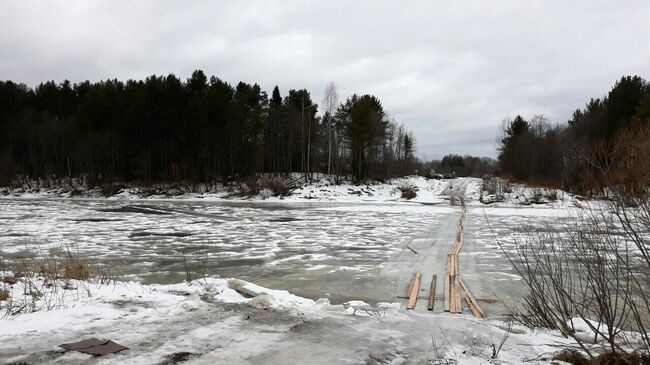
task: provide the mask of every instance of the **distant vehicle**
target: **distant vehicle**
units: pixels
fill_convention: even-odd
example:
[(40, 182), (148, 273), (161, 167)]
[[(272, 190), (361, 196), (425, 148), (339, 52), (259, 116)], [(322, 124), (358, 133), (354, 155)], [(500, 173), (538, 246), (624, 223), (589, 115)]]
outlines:
[(425, 176), (425, 177), (430, 179), (434, 179), (438, 180), (443, 178), (443, 176), (442, 175), (435, 172), (436, 171), (432, 169), (427, 172)]

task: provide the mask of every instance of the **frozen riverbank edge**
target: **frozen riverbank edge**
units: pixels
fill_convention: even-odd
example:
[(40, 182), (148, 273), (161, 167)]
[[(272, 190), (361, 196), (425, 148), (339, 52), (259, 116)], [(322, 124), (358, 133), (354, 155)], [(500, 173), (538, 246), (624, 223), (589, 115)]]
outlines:
[[(0, 320), (0, 359), (5, 362), (44, 363), (98, 363), (159, 364), (179, 353), (189, 353), (187, 364), (241, 364), (276, 363), (353, 364), (364, 363), (387, 364), (417, 364), (440, 358), (458, 360), (459, 364), (492, 363), (492, 344), (499, 346), (500, 339), (509, 336), (497, 358), (498, 363), (517, 364), (534, 358), (538, 363), (569, 341), (547, 331), (533, 331), (515, 326), (508, 335), (507, 324), (499, 320), (478, 320), (472, 317), (422, 311), (405, 311), (401, 303), (379, 303), (375, 307), (356, 301), (335, 305), (324, 299), (313, 300), (293, 295), (285, 291), (268, 289), (240, 280), (209, 277), (192, 282), (169, 285), (143, 285), (132, 282), (116, 282), (102, 285), (96, 282), (71, 280), (55, 282), (51, 286), (43, 285), (49, 292), (38, 298), (34, 312), (6, 317)], [(128, 346), (130, 350), (98, 358), (74, 352), (64, 352), (57, 345), (89, 337), (107, 338)], [(23, 297), (25, 289), (20, 280), (11, 290), (16, 301)], [(309, 359), (311, 353), (319, 353), (319, 358)], [(42, 279), (36, 279), (37, 286), (43, 284)], [(313, 342), (312, 336), (321, 340)]]
[[(155, 185), (147, 187), (131, 186), (119, 186), (107, 196), (100, 188), (88, 188), (78, 184), (33, 183), (23, 184), (19, 187), (0, 187), (0, 199), (102, 199), (120, 201), (194, 201), (240, 203), (309, 203), (313, 202), (338, 204), (361, 203), (401, 204), (405, 203), (420, 204), (449, 204), (451, 195), (464, 196), (466, 202), (472, 205), (498, 207), (509, 207), (524, 206), (562, 208), (573, 207), (580, 198), (558, 189), (532, 188), (519, 184), (509, 185), (509, 192), (501, 194), (500, 200), (496, 200), (482, 189), (483, 179), (475, 178), (463, 178), (436, 180), (418, 176), (410, 176), (390, 179), (384, 182), (370, 181), (366, 183), (355, 183), (348, 181), (336, 183), (334, 178), (321, 176), (311, 182), (306, 182), (301, 178), (281, 179), (282, 183), (287, 185), (289, 193), (285, 195), (278, 195), (268, 188), (261, 188), (252, 194), (245, 184), (226, 185), (220, 184), (209, 185), (200, 184), (192, 187), (180, 185)], [(415, 192), (415, 197), (408, 199), (402, 196), (405, 188)]]

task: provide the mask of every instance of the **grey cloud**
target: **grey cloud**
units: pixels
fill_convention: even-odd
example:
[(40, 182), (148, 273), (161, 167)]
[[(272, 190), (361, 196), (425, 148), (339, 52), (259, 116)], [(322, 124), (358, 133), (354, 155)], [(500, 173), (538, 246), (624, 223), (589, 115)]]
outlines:
[(574, 109), (584, 104), (589, 98), (602, 96), (621, 75), (635, 74), (650, 78), (650, 44), (647, 40), (650, 3), (643, 1), (608, 2), (516, 1), (484, 2), (293, 1), (259, 2), (104, 1), (46, 2), (0, 0), (0, 77), (33, 85), (49, 79), (78, 81), (112, 78), (142, 78), (152, 74), (173, 73), (184, 79), (197, 67), (232, 83), (243, 81), (260, 83), (268, 92), (276, 83), (285, 94), (288, 89), (307, 87), (318, 102), (328, 81), (335, 81), (343, 98), (353, 93), (370, 93), (379, 97), (393, 118), (415, 132), (419, 155), (437, 159), (447, 152), (495, 156), (494, 140), (500, 122), (505, 116), (543, 114), (556, 124), (567, 120)]

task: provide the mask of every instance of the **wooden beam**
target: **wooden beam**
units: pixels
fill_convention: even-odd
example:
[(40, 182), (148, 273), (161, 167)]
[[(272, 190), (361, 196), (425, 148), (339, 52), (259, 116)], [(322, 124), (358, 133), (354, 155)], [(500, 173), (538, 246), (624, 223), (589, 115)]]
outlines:
[(454, 279), (454, 283), (455, 297), (456, 303), (455, 305), (456, 313), (462, 313), (462, 305), (461, 298), (459, 281), (459, 277), (455, 275)]
[(409, 283), (409, 285), (406, 292), (406, 297), (408, 298), (410, 295), (415, 280), (413, 279), (411, 279)]
[(437, 275), (434, 274), (432, 278), (432, 279), (428, 301), (428, 310), (432, 311), (434, 309), (435, 299), (437, 277)]
[[(480, 302), (489, 303), (497, 303), (501, 301), (497, 299), (477, 298), (476, 297), (476, 301), (480, 303)], [(443, 301), (445, 296), (441, 295), (435, 295), (435, 300)], [(409, 299), (409, 296), (405, 295), (398, 295), (394, 298), (401, 299)], [(418, 299), (424, 299), (428, 300), (429, 296), (427, 295), (418, 295)]]
[(449, 286), (450, 280), (450, 275), (446, 273), (444, 280), (444, 311), (450, 312), (450, 284)]
[(478, 302), (471, 291), (469, 289), (465, 282), (461, 279), (460, 282), (461, 285), (466, 294), (466, 298), (468, 299), (468, 303), (472, 302), (471, 303), (471, 304), (474, 308), (476, 312), (476, 314), (472, 311), (475, 316), (479, 318), (484, 318), (485, 314), (478, 304)]
[(450, 280), (449, 284), (450, 296), (450, 311), (451, 313), (455, 313), (456, 309), (455, 307), (456, 305), (454, 288), (453, 281), (454, 276), (450, 276), (449, 280)]
[(409, 300), (407, 304), (406, 309), (414, 309), (416, 305), (420, 286), (421, 277), (421, 273), (417, 273), (413, 285), (409, 294)]

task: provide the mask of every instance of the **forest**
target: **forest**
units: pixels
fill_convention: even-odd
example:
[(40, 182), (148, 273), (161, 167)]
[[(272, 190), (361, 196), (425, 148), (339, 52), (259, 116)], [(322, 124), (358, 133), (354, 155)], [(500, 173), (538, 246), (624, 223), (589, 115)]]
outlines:
[(590, 100), (584, 108), (577, 109), (566, 124), (553, 125), (542, 115), (537, 115), (527, 120), (521, 116), (504, 120), (502, 126), (498, 159), (501, 174), (511, 179), (541, 185), (560, 187), (568, 191), (589, 195), (598, 195), (613, 187), (625, 188), (627, 194), (645, 194), (650, 179), (650, 83), (638, 76), (626, 76), (619, 79), (605, 97)]
[(0, 81), (0, 185), (7, 185), (19, 177), (37, 178), (41, 177), (60, 178), (84, 177), (91, 184), (116, 181), (145, 183), (186, 181), (191, 182), (231, 181), (262, 173), (275, 174), (303, 173), (307, 178), (318, 172), (352, 176), (355, 180), (383, 178), (410, 173), (414, 168), (415, 141), (412, 134), (391, 118), (377, 97), (370, 95), (353, 95), (340, 102), (335, 84), (328, 84), (320, 108), (307, 89), (290, 90), (283, 96), (276, 85), (269, 96), (259, 85), (239, 82), (235, 87), (214, 76), (208, 77), (202, 70), (196, 70), (185, 82), (174, 75), (148, 77), (144, 80), (85, 82), (77, 83), (48, 81), (33, 88), (11, 81)]

